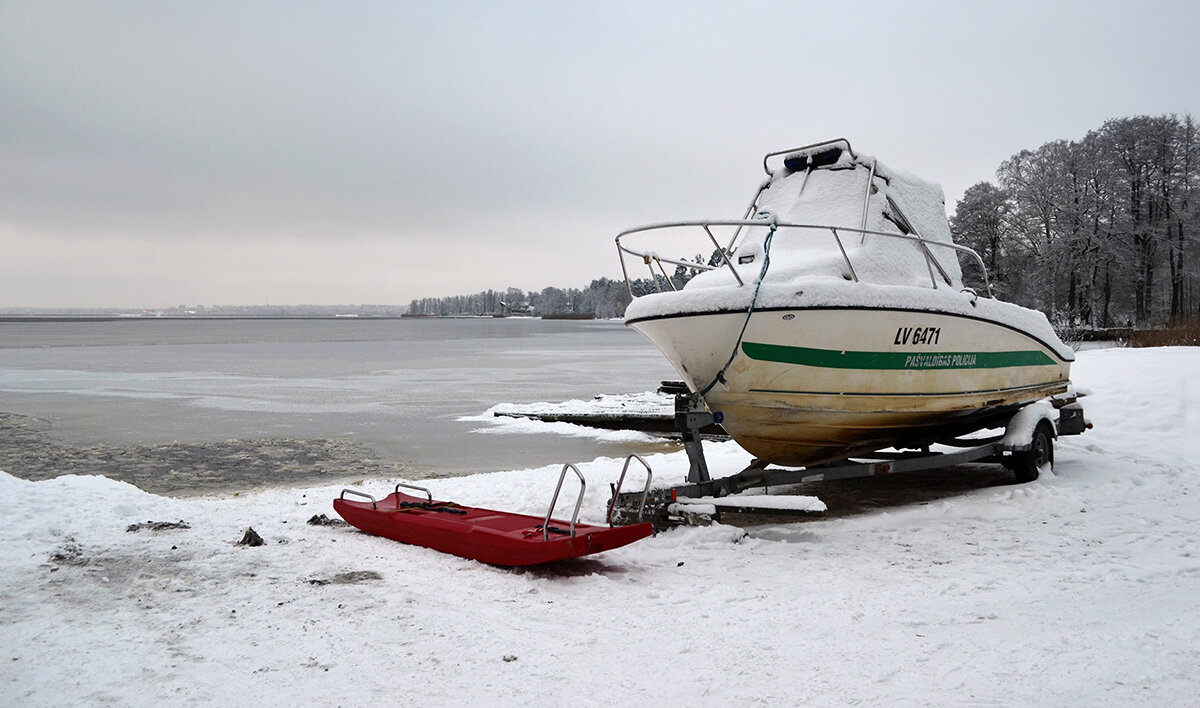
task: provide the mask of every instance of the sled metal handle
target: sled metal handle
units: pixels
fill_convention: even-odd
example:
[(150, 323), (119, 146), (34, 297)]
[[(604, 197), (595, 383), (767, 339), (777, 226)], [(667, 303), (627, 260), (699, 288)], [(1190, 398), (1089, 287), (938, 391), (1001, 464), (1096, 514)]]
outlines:
[(608, 507), (607, 522), (611, 528), (612, 524), (612, 517), (616, 502), (631, 462), (635, 459), (642, 464), (646, 471), (646, 482), (643, 491), (641, 502), (638, 509), (637, 521), (642, 523), (644, 509), (647, 501), (652, 479), (652, 472), (648, 463), (639, 455), (635, 453), (627, 457), (612, 497)]
[(575, 537), (575, 526), (586, 488), (586, 482), (582, 474), (575, 465), (568, 463), (563, 466), (551, 503), (542, 526), (544, 540), (549, 540), (549, 525), (567, 470), (571, 469), (579, 479), (580, 487), (578, 498), (570, 521), (570, 536)]
[(426, 488), (415, 485), (404, 483), (397, 483), (393, 493), (399, 493), (401, 487), (420, 491), (426, 494), (428, 501), (432, 501), (432, 496), (430, 491)]
[(370, 500), (372, 504), (372, 509), (376, 509), (377, 500), (372, 496), (366, 493), (350, 488), (343, 488), (340, 498), (344, 499), (345, 495), (349, 494), (365, 498)]

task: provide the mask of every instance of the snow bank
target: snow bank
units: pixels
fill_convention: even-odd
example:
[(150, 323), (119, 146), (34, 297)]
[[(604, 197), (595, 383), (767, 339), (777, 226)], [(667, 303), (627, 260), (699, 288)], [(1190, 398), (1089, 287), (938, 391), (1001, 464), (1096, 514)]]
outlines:
[(561, 402), (537, 402), (525, 404), (502, 403), (490, 408), (480, 417), (463, 417), (458, 420), (474, 420), (485, 419), (500, 414), (510, 415), (517, 414), (529, 415), (534, 414), (567, 415), (619, 415), (672, 416), (674, 411), (674, 396), (653, 392), (643, 392), (631, 394), (600, 395), (588, 400), (577, 399)]
[[(0, 473), (0, 494), (8, 503), (0, 534), (0, 646), (0, 705), (313, 704), (526, 705), (532, 701), (595, 705), (999, 704), (1014, 705), (1189, 705), (1200, 688), (1200, 492), (1195, 461), (1200, 453), (1200, 393), (1185, 374), (1200, 369), (1200, 349), (1083, 351), (1074, 371), (1096, 431), (1059, 442), (1054, 475), (1026, 485), (995, 487), (874, 514), (763, 526), (678, 529), (599, 556), (526, 571), (504, 570), (340, 528), (305, 525), (313, 514), (330, 514), (337, 487), (271, 490), (230, 498), (169, 499), (100, 477), (66, 477), (32, 484)], [(436, 497), (529, 513), (543, 513), (559, 469), (543, 468), (426, 481)], [(620, 473), (620, 459), (600, 459), (580, 465), (589, 482), (582, 518), (601, 522), (608, 483)], [(709, 447), (713, 474), (729, 474), (749, 462), (735, 444)], [(687, 469), (682, 453), (647, 457), (659, 479), (679, 482)], [(146, 520), (188, 522), (188, 529), (125, 531)], [(234, 545), (250, 525), (268, 542), (258, 549)], [(390, 490), (393, 480), (368, 480), (361, 487), (378, 495)]]
[(616, 443), (651, 443), (660, 442), (663, 438), (650, 434), (632, 430), (613, 430), (560, 421), (548, 422), (522, 417), (497, 417), (469, 416), (458, 419), (467, 422), (478, 422), (484, 425), (469, 432), (492, 435), (509, 435), (518, 434), (539, 435), (550, 434), (568, 437), (587, 438), (601, 442)]

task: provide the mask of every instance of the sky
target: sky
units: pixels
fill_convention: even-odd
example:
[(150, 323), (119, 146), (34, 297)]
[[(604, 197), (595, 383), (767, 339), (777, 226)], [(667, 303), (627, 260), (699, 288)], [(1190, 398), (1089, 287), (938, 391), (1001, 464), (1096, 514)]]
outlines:
[(508, 288), (585, 287), (594, 277), (621, 277), (613, 239), (623, 228), (667, 220), (740, 217), (763, 176), (760, 159), (768, 152), (844, 136), (859, 151), (943, 185), (949, 212), (971, 184), (991, 179), (1002, 160), (1052, 140), (1079, 138), (1111, 117), (1200, 113), (1200, 3), (1190, 2), (545, 2), (15, 2), (0, 0), (0, 308), (338, 304), (404, 305), (413, 299)]

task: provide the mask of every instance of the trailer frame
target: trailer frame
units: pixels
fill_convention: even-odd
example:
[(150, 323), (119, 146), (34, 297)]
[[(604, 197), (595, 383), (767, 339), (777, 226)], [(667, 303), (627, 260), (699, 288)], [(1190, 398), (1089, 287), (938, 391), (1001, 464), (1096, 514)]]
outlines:
[[(1034, 481), (1041, 465), (1053, 463), (1053, 440), (1059, 436), (1080, 434), (1093, 426), (1086, 420), (1077, 394), (1071, 393), (1049, 399), (1050, 406), (1030, 404), (1002, 419), (1007, 432), (983, 438), (963, 438), (986, 427), (973, 430), (947, 429), (943, 434), (931, 433), (919, 449), (908, 451), (882, 450), (825, 464), (799, 468), (776, 467), (758, 458), (738, 473), (712, 480), (705, 457), (700, 429), (722, 421), (706, 409), (702, 397), (679, 385), (664, 382), (664, 389), (675, 393), (675, 422), (690, 464), (685, 484), (639, 492), (622, 493), (614, 488), (609, 513), (613, 524), (633, 523), (649, 517), (657, 529), (708, 522), (715, 513), (705, 508), (705, 500), (722, 499), (721, 509), (743, 513), (765, 512), (779, 514), (778, 508), (757, 508), (748, 500), (746, 506), (731, 505), (729, 497), (751, 489), (926, 471), (971, 463), (997, 463), (1013, 469), (1018, 482)], [(1030, 428), (1033, 434), (1013, 436), (1009, 430), (1020, 415), (1025, 415), (1022, 425)], [(930, 449), (935, 445), (959, 449), (948, 451)]]

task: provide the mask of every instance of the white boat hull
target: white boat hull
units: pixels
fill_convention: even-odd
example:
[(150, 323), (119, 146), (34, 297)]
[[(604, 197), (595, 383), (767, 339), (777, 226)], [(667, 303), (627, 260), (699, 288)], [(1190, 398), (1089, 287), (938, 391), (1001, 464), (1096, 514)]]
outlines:
[(987, 319), (929, 311), (883, 308), (816, 307), (755, 311), (748, 319), (745, 312), (684, 313), (629, 320), (627, 324), (650, 339), (673, 364), (692, 391), (703, 392), (706, 404), (733, 439), (759, 459), (786, 466), (814, 465), (892, 446), (919, 445), (946, 432), (975, 430), (1020, 405), (1067, 390), (1070, 364), (1050, 344), (1016, 328)]

